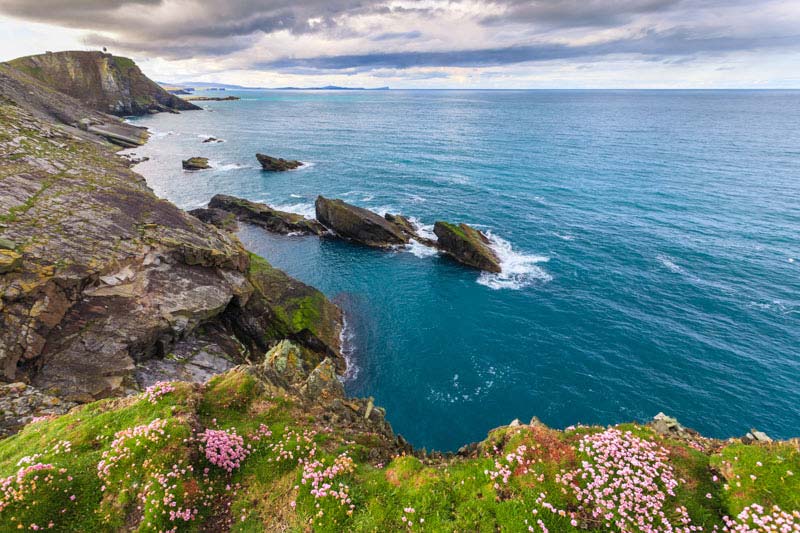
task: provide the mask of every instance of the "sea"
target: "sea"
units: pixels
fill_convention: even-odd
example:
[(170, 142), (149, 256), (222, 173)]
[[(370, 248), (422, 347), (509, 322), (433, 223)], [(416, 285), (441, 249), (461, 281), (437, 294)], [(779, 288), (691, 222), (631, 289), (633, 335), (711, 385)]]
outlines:
[[(448, 451), (481, 439), (494, 427), (534, 417), (553, 427), (645, 421), (662, 411), (710, 437), (739, 436), (756, 427), (774, 438), (800, 437), (800, 91), (230, 91), (201, 94), (240, 97), (238, 101), (200, 102), (205, 110), (129, 119), (151, 130), (151, 141), (132, 152), (151, 159), (135, 167), (157, 194), (185, 209), (203, 207), (217, 192), (234, 195), (313, 218), (316, 195), (337, 198), (378, 212), (404, 214), (427, 236), (436, 220), (467, 223), (485, 232), (502, 262), (502, 274), (479, 273), (417, 243), (385, 252), (334, 239), (275, 235), (244, 225), (238, 234), (244, 245), (279, 268), (322, 291), (345, 311), (348, 370), (344, 383), (350, 395), (375, 398), (396, 431), (417, 447)], [(304, 161), (302, 169), (280, 173), (262, 172), (254, 156), (256, 152)], [(209, 157), (213, 170), (185, 173), (180, 161), (191, 156)], [(225, 141), (203, 144), (209, 136)]]

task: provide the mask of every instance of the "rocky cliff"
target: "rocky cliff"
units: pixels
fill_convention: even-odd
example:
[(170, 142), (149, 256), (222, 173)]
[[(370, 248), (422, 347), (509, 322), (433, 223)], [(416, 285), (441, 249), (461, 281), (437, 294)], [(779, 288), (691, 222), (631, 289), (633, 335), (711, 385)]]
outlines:
[[(339, 371), (345, 370), (340, 348), (341, 314), (319, 291), (292, 279), (246, 251), (235, 237), (204, 223), (156, 196), (107, 141), (106, 132), (69, 124), (85, 115), (97, 123), (112, 118), (88, 110), (67, 96), (61, 96), (7, 67), (0, 74), (0, 249), (0, 380), (18, 385), (4, 387), (0, 395), (4, 415), (0, 425), (9, 430), (44, 409), (132, 392), (153, 379), (195, 375), (205, 378), (214, 369), (224, 370), (239, 362), (256, 361), (279, 340), (292, 339), (320, 361), (329, 357)], [(123, 123), (105, 123), (105, 127), (127, 128)]]
[(164, 111), (191, 110), (201, 109), (195, 105), (169, 93), (144, 75), (136, 64), (130, 59), (101, 52), (87, 51), (66, 51), (23, 57), (9, 62), (10, 66), (27, 74), (45, 85), (79, 100), (89, 107), (95, 110), (120, 116), (135, 115)]

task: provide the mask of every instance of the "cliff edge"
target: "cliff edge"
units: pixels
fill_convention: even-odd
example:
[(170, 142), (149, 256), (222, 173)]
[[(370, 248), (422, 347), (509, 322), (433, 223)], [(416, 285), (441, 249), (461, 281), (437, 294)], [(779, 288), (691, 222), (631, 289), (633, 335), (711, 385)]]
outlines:
[(10, 66), (25, 73), (52, 88), (79, 100), (92, 109), (119, 116), (136, 115), (165, 111), (169, 112), (201, 109), (195, 105), (169, 93), (144, 75), (136, 64), (130, 59), (96, 51), (63, 51), (23, 57), (7, 62)]

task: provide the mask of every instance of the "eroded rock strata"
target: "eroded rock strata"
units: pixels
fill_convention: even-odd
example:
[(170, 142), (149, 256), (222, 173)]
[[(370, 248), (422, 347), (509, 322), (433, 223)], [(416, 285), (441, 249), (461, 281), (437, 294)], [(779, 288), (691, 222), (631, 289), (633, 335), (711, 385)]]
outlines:
[(282, 158), (278, 158), (259, 153), (257, 153), (256, 157), (263, 170), (267, 171), (280, 172), (296, 169), (303, 165), (302, 162), (295, 160), (287, 160)]
[(46, 120), (23, 99), (15, 101), (16, 93), (8, 92), (0, 103), (0, 233), (7, 257), (0, 276), (0, 378), (7, 382), (22, 382), (45, 395), (76, 402), (124, 394), (137, 388), (137, 370), (153, 359), (166, 359), (180, 343), (197, 343), (216, 354), (224, 353), (230, 362), (257, 361), (277, 341), (289, 338), (320, 358), (329, 358), (340, 372), (345, 369), (339, 342), (342, 314), (320, 292), (276, 270), (261, 258), (250, 256), (237, 239), (157, 198), (144, 182), (101, 136)]

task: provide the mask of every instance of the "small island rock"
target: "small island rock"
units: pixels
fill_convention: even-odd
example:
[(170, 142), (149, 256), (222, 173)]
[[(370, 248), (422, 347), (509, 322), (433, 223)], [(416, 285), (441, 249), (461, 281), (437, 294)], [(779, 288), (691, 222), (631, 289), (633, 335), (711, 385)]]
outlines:
[(386, 247), (408, 243), (408, 238), (397, 225), (388, 221), (374, 212), (346, 203), (339, 199), (329, 199), (319, 195), (315, 203), (316, 217), (320, 222), (343, 238), (369, 246), (376, 247)]
[(298, 168), (304, 164), (302, 162), (295, 160), (288, 160), (280, 158), (277, 158), (258, 153), (255, 156), (261, 165), (263, 170), (270, 171), (286, 171)]
[(194, 171), (197, 170), (202, 170), (211, 168), (208, 162), (208, 159), (203, 157), (193, 157), (182, 161), (182, 166), (184, 170)]
[(439, 247), (455, 259), (463, 264), (486, 271), (497, 273), (502, 272), (499, 259), (492, 249), (488, 246), (489, 240), (483, 233), (463, 223), (457, 225), (442, 221), (436, 221), (433, 232), (437, 235)]

